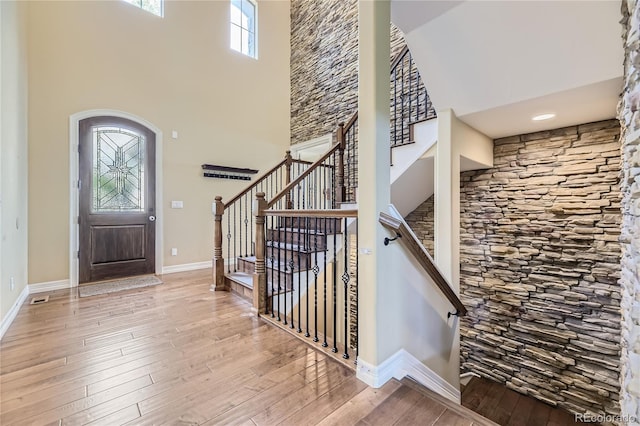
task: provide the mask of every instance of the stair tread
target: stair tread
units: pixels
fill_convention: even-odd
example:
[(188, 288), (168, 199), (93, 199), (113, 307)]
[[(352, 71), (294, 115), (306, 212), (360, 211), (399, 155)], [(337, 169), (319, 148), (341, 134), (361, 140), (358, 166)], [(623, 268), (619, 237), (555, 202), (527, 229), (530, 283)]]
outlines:
[[(244, 287), (253, 290), (253, 278), (252, 274), (241, 272), (234, 272), (232, 273), (225, 274), (226, 278), (232, 280), (238, 284)], [(270, 296), (278, 292), (269, 285), (267, 285), (267, 295)], [(279, 292), (281, 295), (293, 291), (291, 288), (282, 287)]]
[(233, 272), (225, 274), (227, 278), (232, 280), (237, 283), (251, 289), (253, 288), (253, 275), (243, 272)]
[[(313, 232), (317, 235), (323, 236), (327, 236), (335, 234), (341, 234), (342, 230), (341, 229), (337, 229), (334, 231), (330, 229), (326, 229), (328, 230)], [(293, 228), (282, 226), (284, 227), (281, 227), (271, 228), (275, 231), (285, 231), (285, 229), (288, 233)], [(306, 230), (302, 229), (299, 231), (303, 232)]]
[[(272, 264), (268, 257), (265, 262), (265, 267), (268, 269), (273, 269), (282, 273), (287, 274), (291, 274), (292, 272), (288, 270), (286, 262), (277, 262), (277, 261)], [(249, 256), (251, 257), (246, 257), (240, 258), (243, 260), (252, 263), (256, 262), (256, 256)], [(293, 273), (298, 273), (308, 271), (305, 269), (301, 269), (295, 268)]]
[(321, 231), (313, 229), (300, 228), (282, 227), (278, 227), (274, 228), (271, 228), (268, 230), (273, 231), (279, 231), (286, 230), (287, 232), (298, 233), (305, 233), (317, 235), (321, 235), (319, 236), (325, 235), (325, 233)]
[(306, 249), (300, 245), (273, 241), (266, 241), (267, 247), (279, 248), (294, 251), (298, 251), (305, 254), (309, 254), (310, 253), (326, 251), (326, 249), (322, 249), (314, 250), (311, 248)]

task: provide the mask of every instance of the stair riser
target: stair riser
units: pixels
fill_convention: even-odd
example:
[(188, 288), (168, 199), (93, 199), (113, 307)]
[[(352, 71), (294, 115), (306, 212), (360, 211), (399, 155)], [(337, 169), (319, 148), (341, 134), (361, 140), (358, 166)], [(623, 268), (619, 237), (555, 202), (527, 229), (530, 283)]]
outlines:
[(273, 257), (275, 264), (281, 263), (287, 265), (287, 269), (290, 270), (292, 264), (293, 271), (297, 271), (310, 269), (312, 266), (312, 253), (303, 253), (295, 250), (273, 247), (267, 247), (267, 251), (265, 263), (266, 263), (267, 267), (271, 264), (270, 258)]
[(283, 229), (277, 229), (275, 230), (268, 230), (267, 235), (267, 240), (284, 243), (305, 246), (312, 250), (320, 250), (318, 251), (326, 250), (327, 246), (326, 242), (327, 238), (325, 234), (308, 234), (304, 232), (296, 232), (286, 231)]
[[(267, 260), (266, 273), (267, 277), (267, 281), (270, 285), (272, 279), (278, 280), (278, 275), (279, 273), (280, 284), (281, 286), (285, 285), (288, 290), (292, 287), (293, 277), (291, 273), (287, 273), (282, 271), (276, 271), (269, 267), (269, 263)], [(238, 271), (243, 272), (251, 274), (255, 273), (255, 263), (242, 259), (238, 259)]]
[(238, 272), (244, 272), (248, 274), (252, 274), (255, 273), (255, 263), (251, 261), (246, 260), (242, 258), (237, 258), (236, 263), (237, 261), (237, 268)]
[(239, 295), (248, 301), (252, 302), (253, 298), (253, 293), (252, 289), (250, 289), (230, 279), (225, 278), (228, 286), (231, 291)]
[(291, 228), (310, 229), (329, 234), (341, 233), (341, 229), (342, 219), (304, 218), (282, 218), (280, 221), (280, 227), (285, 228)]

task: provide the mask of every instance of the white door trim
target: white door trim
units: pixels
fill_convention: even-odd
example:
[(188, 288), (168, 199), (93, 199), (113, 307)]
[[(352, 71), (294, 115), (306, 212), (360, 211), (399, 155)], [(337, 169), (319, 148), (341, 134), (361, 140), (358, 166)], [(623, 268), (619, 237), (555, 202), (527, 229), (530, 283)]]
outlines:
[(138, 116), (122, 111), (106, 109), (94, 109), (76, 113), (70, 116), (69, 123), (69, 158), (70, 162), (69, 179), (70, 202), (69, 209), (69, 264), (70, 286), (77, 287), (79, 279), (79, 262), (77, 256), (79, 248), (79, 226), (77, 220), (79, 213), (79, 192), (78, 188), (79, 172), (79, 157), (78, 153), (79, 137), (79, 122), (84, 119), (99, 116), (111, 116), (123, 118), (136, 122), (152, 130), (156, 136), (156, 204), (155, 208), (156, 214), (155, 268), (156, 274), (162, 274), (163, 258), (163, 202), (162, 197), (163, 157), (162, 153), (163, 139), (162, 131), (157, 126)]

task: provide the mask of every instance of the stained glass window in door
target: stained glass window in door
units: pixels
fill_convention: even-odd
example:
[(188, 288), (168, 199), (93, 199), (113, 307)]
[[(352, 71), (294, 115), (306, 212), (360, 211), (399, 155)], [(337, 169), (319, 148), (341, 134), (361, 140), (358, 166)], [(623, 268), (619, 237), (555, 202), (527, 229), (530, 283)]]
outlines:
[(129, 130), (117, 127), (94, 127), (92, 132), (93, 146), (92, 201), (92, 211), (97, 213), (116, 212), (145, 212), (145, 140), (144, 136)]

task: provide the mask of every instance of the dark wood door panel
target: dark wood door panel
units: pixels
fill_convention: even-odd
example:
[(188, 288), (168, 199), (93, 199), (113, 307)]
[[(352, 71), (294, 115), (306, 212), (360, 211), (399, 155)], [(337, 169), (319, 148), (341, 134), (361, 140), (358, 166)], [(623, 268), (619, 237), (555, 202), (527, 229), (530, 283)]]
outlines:
[(149, 129), (135, 122), (123, 118), (103, 116), (82, 120), (79, 126), (80, 200), (79, 283), (151, 273), (155, 273), (155, 134)]
[(143, 223), (142, 225), (100, 226), (95, 226), (91, 228), (91, 265), (120, 261), (145, 259), (145, 242), (146, 227)]
[(103, 280), (120, 278), (146, 274), (150, 273), (147, 269), (146, 259), (139, 259), (137, 260), (130, 260), (98, 264), (91, 265), (91, 281)]

